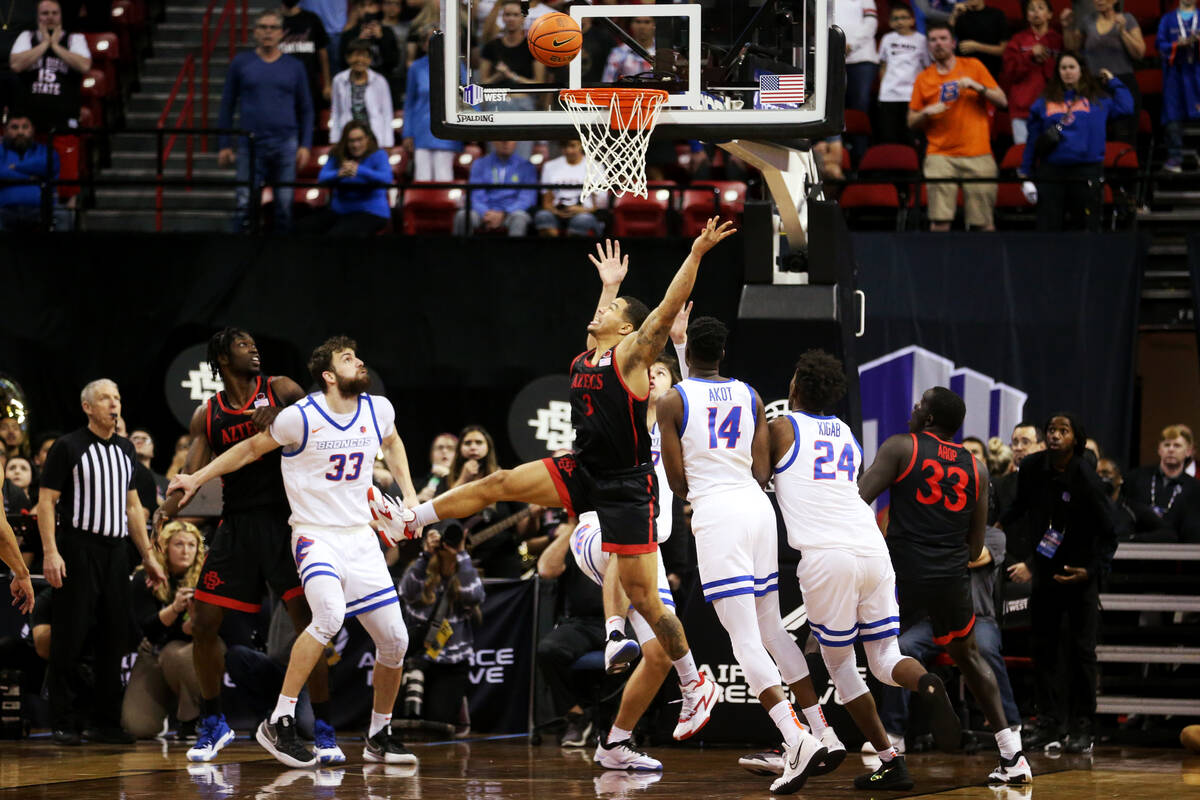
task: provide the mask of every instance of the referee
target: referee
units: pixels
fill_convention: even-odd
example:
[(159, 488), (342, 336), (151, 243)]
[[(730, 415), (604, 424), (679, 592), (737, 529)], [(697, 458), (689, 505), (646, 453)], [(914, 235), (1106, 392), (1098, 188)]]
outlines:
[[(131, 536), (143, 558), (147, 579), (154, 585), (166, 579), (161, 567), (151, 555), (143, 509), (133, 485), (136, 455), (132, 442), (114, 432), (122, 405), (117, 385), (106, 378), (88, 383), (81, 392), (81, 405), (89, 424), (56, 440), (46, 458), (41, 478), (37, 516), (44, 553), (44, 573), (53, 590), (50, 655), (47, 678), (54, 742), (78, 746), (83, 722), (76, 708), (89, 692), (81, 683), (80, 662), (90, 635), (92, 644), (95, 685), (89, 689), (94, 698), (93, 741), (128, 744), (134, 740), (119, 727), (122, 698), (121, 661), (128, 649), (130, 612), (129, 565), (126, 537)], [(56, 503), (59, 507), (56, 537)]]

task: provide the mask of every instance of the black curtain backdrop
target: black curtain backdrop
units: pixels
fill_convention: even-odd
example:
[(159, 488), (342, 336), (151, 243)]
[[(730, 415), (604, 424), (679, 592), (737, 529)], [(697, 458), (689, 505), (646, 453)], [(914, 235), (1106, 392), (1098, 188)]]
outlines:
[(1029, 394), (1024, 416), (1040, 421), (1057, 409), (1078, 411), (1090, 436), (1125, 464), (1129, 457), (1137, 320), (1145, 244), (1136, 234), (1047, 234), (1003, 235), (953, 234), (859, 234), (854, 237), (859, 286), (867, 296), (867, 327), (858, 349), (859, 364), (912, 344), (918, 345)]
[[(1194, 311), (1194, 319), (1200, 322), (1200, 233), (1193, 233), (1186, 238), (1187, 248), (1187, 255), (1191, 285), (1191, 293)], [(1200, 328), (1197, 328), (1197, 335), (1200, 336)]]

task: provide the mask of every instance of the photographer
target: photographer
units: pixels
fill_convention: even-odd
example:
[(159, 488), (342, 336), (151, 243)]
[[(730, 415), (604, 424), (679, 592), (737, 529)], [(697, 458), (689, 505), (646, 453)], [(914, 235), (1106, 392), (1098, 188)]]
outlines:
[(481, 620), (480, 607), (484, 598), (484, 587), (464, 547), (464, 533), (461, 526), (451, 523), (441, 532), (426, 529), (423, 551), (405, 573), (399, 585), (399, 591), (410, 627), (410, 647), (405, 669), (405, 716), (450, 724), (457, 722), (467, 686), (470, 658), (473, 652), (473, 626)]

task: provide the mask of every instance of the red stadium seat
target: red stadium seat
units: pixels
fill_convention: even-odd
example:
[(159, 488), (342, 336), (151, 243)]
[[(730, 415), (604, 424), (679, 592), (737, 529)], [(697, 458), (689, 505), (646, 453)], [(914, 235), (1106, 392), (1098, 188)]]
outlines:
[[(59, 179), (64, 180), (78, 180), (81, 174), (82, 156), (83, 149), (81, 139), (77, 136), (54, 136), (53, 145), (60, 161)], [(61, 200), (66, 200), (80, 193), (80, 185), (59, 185), (58, 190), (58, 195)]]
[(1151, 69), (1143, 69), (1135, 71), (1135, 78), (1139, 89), (1143, 97), (1154, 95), (1162, 95), (1163, 91), (1163, 73), (1161, 69), (1157, 68)]
[(104, 112), (105, 104), (105, 98), (109, 96), (109, 83), (104, 72), (93, 68), (84, 76), (81, 86), (81, 105), (88, 108), (94, 120), (101, 125), (105, 124), (106, 117)]
[(466, 188), (455, 187), (450, 189), (422, 187), (420, 183), (415, 183), (403, 192), (401, 211), (403, 218), (403, 233), (410, 235), (429, 234), (450, 234), (453, 230), (453, 222), (456, 211), (463, 206), (463, 198)]
[(847, 108), (845, 111), (845, 126), (844, 133), (849, 136), (858, 135), (869, 136), (872, 130), (869, 115), (864, 112)]
[(392, 170), (393, 178), (394, 182), (401, 182), (407, 179), (411, 158), (407, 150), (403, 147), (397, 147), (389, 148), (389, 164)]
[(1154, 130), (1151, 114), (1145, 109), (1141, 109), (1139, 113), (1138, 126), (1138, 134), (1152, 134)]
[(998, 8), (1003, 11), (1010, 27), (1015, 30), (1024, 26), (1024, 15), (1021, 0), (992, 0), (987, 4), (991, 7)]
[(293, 203), (294, 207), (299, 206), (314, 210), (327, 206), (330, 201), (330, 189), (313, 186), (294, 186)]
[(872, 146), (867, 150), (859, 164), (859, 173), (868, 172), (888, 172), (911, 173), (919, 172), (920, 168), (917, 151), (911, 146), (900, 144), (883, 144)]
[(853, 183), (845, 186), (838, 200), (839, 204), (845, 209), (866, 208), (888, 208), (898, 210), (901, 206), (899, 195), (895, 186), (890, 183)]
[(316, 145), (311, 148), (311, 156), (307, 165), (297, 173), (297, 179), (303, 181), (316, 179), (320, 171), (330, 156), (331, 147), (327, 145)]
[(1162, 14), (1162, 6), (1159, 0), (1125, 0), (1120, 6), (1120, 11), (1133, 15), (1142, 28), (1156, 27)]
[(1123, 142), (1106, 142), (1104, 169), (1132, 169), (1136, 170), (1139, 166), (1139, 161), (1136, 149), (1130, 144)]
[(674, 183), (651, 182), (648, 186), (648, 196), (643, 198), (627, 194), (615, 200), (612, 209), (615, 236), (668, 236), (667, 215), (672, 198), (669, 189), (674, 187)]
[(1022, 192), (1020, 183), (1010, 181), (998, 183), (996, 203), (996, 208), (1029, 211), (1036, 207), (1029, 203)]
[(682, 236), (695, 237), (703, 230), (708, 219), (714, 215), (714, 191), (717, 199), (716, 213), (724, 219), (739, 219), (743, 211), (747, 188), (745, 183), (737, 181), (698, 181), (693, 183), (682, 193), (681, 208), (683, 223)]
[(1145, 54), (1144, 58), (1148, 60), (1157, 60), (1158, 55), (1157, 48), (1157, 38), (1156, 33), (1149, 33), (1144, 35)]
[(84, 34), (91, 56), (93, 67), (103, 72), (110, 86), (117, 87), (117, 64), (120, 60), (121, 50), (117, 35), (113, 33), (87, 33)]
[(1025, 145), (1019, 144), (1014, 144), (1008, 148), (1000, 164), (1000, 170), (1010, 170), (1015, 171), (1020, 167), (1023, 159), (1025, 149)]

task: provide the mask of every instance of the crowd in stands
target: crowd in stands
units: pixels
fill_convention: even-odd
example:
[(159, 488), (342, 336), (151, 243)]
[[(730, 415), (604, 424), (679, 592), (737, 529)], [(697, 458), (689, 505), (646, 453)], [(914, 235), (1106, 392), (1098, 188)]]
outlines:
[[(1071, 752), (1089, 752), (1094, 740), (1096, 645), (1101, 630), (1096, 599), (1120, 542), (1200, 543), (1200, 493), (1192, 428), (1180, 423), (1162, 429), (1155, 463), (1124, 470), (1091, 439), (1076, 416), (1060, 412), (1044, 422), (1021, 421), (1007, 440), (966, 437), (963, 443), (989, 467), (989, 527), (982, 556), (970, 564), (979, 648), (997, 676), (1008, 723), (1025, 726), (1027, 747), (1056, 742)], [(404, 605), (411, 638), (405, 690), (396, 713), (465, 733), (469, 728), (467, 672), (486, 588), (481, 578), (529, 578), (535, 574), (557, 584), (556, 630), (543, 632), (536, 659), (552, 695), (555, 712), (565, 719), (564, 744), (586, 743), (596, 710), (595, 676), (572, 667), (579, 658), (600, 647), (605, 637), (601, 588), (580, 573), (565, 544), (577, 521), (565, 512), (502, 502), (472, 520), (440, 522), (420, 540), (386, 550), (387, 562)], [(79, 651), (90, 666), (81, 679), (99, 681), (107, 675), (100, 660), (135, 653), (117, 717), (105, 717), (105, 693), (75, 695), (95, 702), (88, 739), (116, 742), (161, 735), (172, 727), (182, 739), (194, 736), (200, 694), (191, 652), (193, 596), (216, 518), (182, 517), (163, 525), (146, 523), (163, 502), (167, 478), (181, 468), (189, 443), (187, 435), (176, 440), (172, 452), (156, 455), (154, 435), (118, 420), (110, 441), (134, 456), (132, 478), (143, 516), (130, 514), (130, 524), (148, 524), (146, 552), (135, 552), (136, 537), (115, 540), (129, 616), (127, 624), (105, 623), (121, 646), (98, 650), (94, 638)], [(53, 572), (36, 521), (48, 486), (58, 485), (66, 453), (80, 433), (30, 432), (28, 419), (0, 418), (0, 458), (5, 514), (16, 534), (22, 557), (31, 573)], [(272, 598), (262, 615), (232, 614), (222, 630), (229, 674), (255, 696), (270, 698), (278, 689), (294, 631), (281, 602)], [(427, 471), (414, 484), (425, 500), (500, 469), (492, 434), (479, 425), (467, 425), (457, 434), (441, 433), (429, 444)], [(0, 668), (21, 669), (26, 693), (53, 697), (63, 684), (43, 677), (65, 650), (50, 645), (58, 625), (51, 604), (73, 602), (58, 589), (39, 592), (24, 638), (0, 641)], [(679, 591), (693, 575), (696, 561), (688, 504), (674, 497), (673, 534), (663, 550), (671, 587)], [(884, 689), (880, 715), (898, 748), (921, 739), (908, 722), (908, 698), (903, 690)], [(1004, 631), (1004, 599), (1036, 597), (1031, 640), (1011, 639)], [(930, 664), (941, 653), (927, 626), (915, 625), (901, 635), (901, 650)], [(1008, 678), (1005, 657), (1013, 645), (1032, 648), (1035, 692)], [(399, 490), (382, 461), (375, 466), (374, 483), (386, 493)], [(350, 122), (343, 142), (357, 148), (370, 133), (362, 123)], [(145, 570), (161, 574), (166, 580), (151, 589)], [(1059, 674), (1068, 676), (1069, 694), (1055, 689)], [(1071, 636), (1061, 642), (1057, 632), (1065, 619)], [(1075, 446), (1046, 448), (1069, 437)]]

